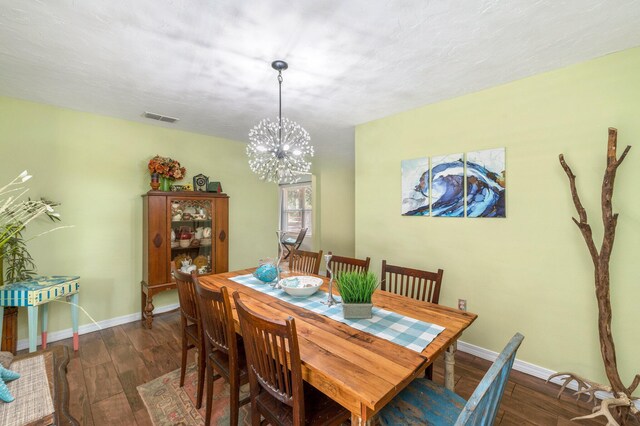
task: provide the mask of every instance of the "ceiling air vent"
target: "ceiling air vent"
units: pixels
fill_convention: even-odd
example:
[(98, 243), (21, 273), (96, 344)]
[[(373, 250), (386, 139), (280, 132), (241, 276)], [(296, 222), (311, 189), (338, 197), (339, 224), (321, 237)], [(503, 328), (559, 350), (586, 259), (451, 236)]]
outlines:
[(162, 115), (155, 113), (145, 111), (143, 115), (143, 117), (159, 121), (170, 123), (174, 123), (180, 119), (172, 117)]

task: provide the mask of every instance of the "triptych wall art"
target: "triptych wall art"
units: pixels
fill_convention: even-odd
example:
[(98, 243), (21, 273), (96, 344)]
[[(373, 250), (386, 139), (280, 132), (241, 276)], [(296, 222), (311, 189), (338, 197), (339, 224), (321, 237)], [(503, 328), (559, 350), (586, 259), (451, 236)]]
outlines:
[(504, 148), (487, 150), (479, 151), (441, 156), (403, 160), (401, 164), (402, 174), (402, 215), (409, 216), (458, 217), (487, 217), (506, 218), (505, 206), (506, 186), (505, 179), (506, 169)]

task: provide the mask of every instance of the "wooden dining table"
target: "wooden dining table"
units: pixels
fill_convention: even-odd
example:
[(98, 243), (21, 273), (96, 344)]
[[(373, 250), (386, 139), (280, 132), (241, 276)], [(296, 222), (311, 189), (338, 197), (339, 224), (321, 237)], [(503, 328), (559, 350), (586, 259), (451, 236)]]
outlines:
[[(324, 316), (294, 305), (231, 280), (231, 278), (252, 273), (255, 269), (248, 269), (200, 277), (200, 283), (206, 287), (227, 287), (229, 294), (238, 291), (242, 300), (255, 311), (267, 317), (278, 319), (295, 318), (300, 350), (304, 380), (352, 412), (352, 424), (367, 424), (381, 408), (389, 402), (414, 379), (423, 375), (426, 368), (439, 356), (445, 355), (445, 386), (453, 390), (453, 373), (456, 342), (463, 332), (477, 318), (475, 314), (436, 304), (419, 301), (380, 290), (374, 293), (372, 303), (377, 307), (426, 322), (443, 326), (444, 330), (421, 352), (417, 352)], [(239, 321), (232, 301), (236, 330), (240, 332)], [(327, 291), (328, 278), (320, 276), (325, 281), (320, 290)]]

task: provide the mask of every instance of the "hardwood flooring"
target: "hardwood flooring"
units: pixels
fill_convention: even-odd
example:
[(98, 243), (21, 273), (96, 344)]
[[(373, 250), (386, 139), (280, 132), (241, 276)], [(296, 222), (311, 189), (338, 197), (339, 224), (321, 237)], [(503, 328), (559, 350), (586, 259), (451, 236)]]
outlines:
[[(180, 321), (177, 311), (155, 316), (152, 330), (146, 330), (139, 321), (80, 336), (80, 351), (73, 354), (71, 339), (50, 343), (69, 346), (72, 357), (68, 367), (68, 378), (71, 395), (70, 413), (84, 425), (152, 425), (146, 410), (136, 390), (137, 386), (180, 367)], [(592, 404), (585, 401), (576, 401), (567, 390), (559, 399), (555, 398), (560, 387), (513, 370), (501, 406), (495, 425), (548, 425), (567, 426), (571, 418), (590, 413)], [(456, 357), (456, 392), (466, 399), (470, 396), (491, 363), (487, 361), (459, 351)], [(434, 370), (434, 380), (443, 384), (444, 362), (437, 359)], [(579, 423), (596, 425), (605, 423), (599, 420)], [(194, 362), (193, 351), (189, 351), (189, 362)]]

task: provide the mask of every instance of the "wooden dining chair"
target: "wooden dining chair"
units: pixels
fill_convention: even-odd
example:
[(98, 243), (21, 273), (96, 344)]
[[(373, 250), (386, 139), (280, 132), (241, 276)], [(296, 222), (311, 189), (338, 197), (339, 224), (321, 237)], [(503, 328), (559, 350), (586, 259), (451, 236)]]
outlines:
[(241, 337), (236, 334), (234, 326), (234, 321), (228, 292), (226, 286), (218, 289), (208, 289), (200, 285), (196, 276), (195, 281), (199, 302), (205, 340), (207, 379), (207, 393), (205, 425), (210, 425), (212, 412), (213, 382), (220, 377), (224, 378), (230, 385), (230, 425), (238, 426), (239, 407), (250, 402), (249, 396), (240, 401), (240, 387), (248, 382), (248, 376), (243, 342)]
[(390, 292), (419, 300), (438, 304), (439, 298), (443, 274), (443, 270), (439, 268), (437, 272), (432, 272), (387, 264), (386, 260), (382, 260), (381, 285), (380, 283), (381, 290)]
[(187, 352), (189, 349), (196, 348), (198, 355), (198, 366), (197, 399), (196, 406), (199, 410), (202, 404), (203, 389), (204, 389), (203, 383), (205, 370), (204, 337), (203, 333), (199, 306), (197, 300), (195, 285), (196, 273), (189, 275), (178, 270), (173, 271), (178, 291), (180, 310), (182, 337), (182, 352), (180, 382), (180, 387), (184, 387), (184, 382), (186, 370)]
[[(340, 273), (345, 272), (355, 272), (366, 273), (369, 269), (370, 259), (368, 256), (364, 260), (355, 258), (332, 255), (331, 259), (329, 262), (329, 267), (332, 271), (334, 277), (337, 277)], [(329, 277), (329, 271), (326, 272), (327, 277)], [(333, 254), (330, 251), (329, 254)]]
[(267, 318), (254, 312), (243, 303), (237, 291), (233, 295), (244, 340), (249, 368), (249, 380), (250, 384), (252, 425), (257, 426), (261, 424), (261, 415), (268, 424), (280, 426), (326, 426), (339, 425), (350, 419), (350, 412), (328, 397), (303, 381), (302, 370), (295, 320), (291, 317), (283, 321)]
[(323, 251), (316, 252), (296, 250), (292, 250), (290, 259), (289, 260), (289, 267), (291, 271), (308, 273), (311, 274), (318, 274), (322, 258)]
[[(382, 260), (381, 284), (380, 285), (381, 290), (390, 292), (422, 301), (438, 304), (443, 274), (443, 270), (438, 268), (438, 272), (432, 272), (387, 264), (386, 260)], [(425, 377), (429, 379), (433, 378), (433, 364), (430, 364), (425, 371)]]
[(301, 245), (306, 235), (308, 228), (304, 228), (299, 231), (298, 235), (295, 239), (288, 237), (282, 240), (281, 242), (283, 246), (287, 253), (284, 257), (285, 260), (290, 256), (293, 250), (298, 250)]
[(379, 422), (382, 426), (401, 425), (492, 425), (495, 419), (514, 360), (517, 351), (524, 338), (520, 333), (516, 333), (509, 342), (482, 379), (468, 401), (441, 385), (435, 383), (431, 380), (420, 378), (413, 381), (379, 412), (378, 417)]

